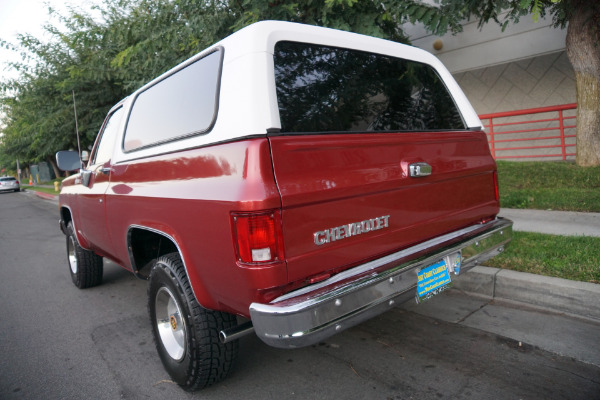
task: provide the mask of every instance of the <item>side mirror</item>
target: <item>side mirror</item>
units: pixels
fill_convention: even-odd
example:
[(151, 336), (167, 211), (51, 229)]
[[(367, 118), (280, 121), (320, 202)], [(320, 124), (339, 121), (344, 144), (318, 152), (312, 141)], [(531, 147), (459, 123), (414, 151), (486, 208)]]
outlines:
[(90, 187), (90, 183), (92, 174), (92, 171), (86, 170), (82, 170), (81, 172), (82, 184), (86, 187)]
[(81, 161), (85, 163), (88, 161), (89, 161), (89, 152), (85, 150), (84, 149), (81, 153)]
[(82, 168), (82, 163), (79, 157), (79, 154), (75, 151), (60, 151), (56, 153), (56, 159), (58, 168), (64, 171), (73, 171), (78, 170)]

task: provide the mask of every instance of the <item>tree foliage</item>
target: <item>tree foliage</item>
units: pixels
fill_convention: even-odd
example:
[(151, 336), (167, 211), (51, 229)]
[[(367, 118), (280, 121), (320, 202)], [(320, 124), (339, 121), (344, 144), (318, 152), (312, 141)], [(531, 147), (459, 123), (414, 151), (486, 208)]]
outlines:
[(111, 106), (140, 86), (211, 44), (253, 22), (270, 19), (291, 21), (342, 29), (402, 42), (408, 41), (401, 28), (403, 22), (421, 22), (437, 33), (459, 29), (459, 20), (451, 7), (436, 7), (413, 0), (327, 0), (320, 2), (301, 0), (290, 2), (279, 0), (105, 0), (89, 12), (71, 5), (64, 16), (51, 9), (48, 13), (58, 22), (44, 26), (51, 39), (46, 42), (27, 34), (20, 35), (17, 45), (0, 40), (0, 45), (11, 48), (23, 55), (23, 61), (10, 65), (20, 72), (20, 78), (1, 83), (2, 95), (0, 102), (4, 125), (0, 142), (0, 164), (14, 168), (14, 161), (17, 157), (24, 163), (51, 159), (57, 150), (76, 147), (75, 124), (73, 112), (73, 92), (76, 99), (82, 148), (91, 146), (106, 113)]
[[(82, 148), (90, 148), (109, 108), (137, 88), (213, 43), (251, 23), (266, 19), (284, 20), (347, 30), (406, 43), (407, 39), (401, 27), (404, 22), (421, 23), (434, 34), (459, 31), (461, 19), (470, 16), (479, 18), (481, 24), (493, 20), (504, 25), (510, 21), (517, 22), (525, 13), (532, 12), (536, 15), (552, 14), (557, 25), (564, 25), (572, 16), (570, 5), (586, 3), (582, 0), (441, 0), (435, 6), (415, 0), (297, 0), (293, 1), (273, 0), (104, 0), (90, 11), (71, 6), (63, 16), (50, 8), (49, 15), (57, 22), (44, 26), (51, 40), (45, 41), (23, 33), (15, 44), (0, 40), (0, 45), (11, 48), (22, 55), (22, 61), (11, 64), (20, 74), (18, 78), (0, 83), (0, 115), (2, 119), (0, 138), (0, 165), (14, 169), (14, 159), (19, 158), (22, 164), (51, 159), (57, 150), (76, 147), (75, 124), (73, 113), (73, 92), (76, 99)], [(508, 14), (500, 14), (503, 8), (509, 9)]]
[(565, 28), (572, 17), (576, 9), (580, 4), (585, 7), (597, 7), (592, 1), (584, 0), (439, 0), (442, 5), (446, 7), (452, 7), (460, 12), (463, 17), (468, 19), (473, 18), (477, 19), (480, 27), (493, 20), (504, 28), (510, 23), (518, 23), (522, 17), (527, 16), (533, 18), (534, 22), (538, 22), (539, 18), (548, 15), (552, 17), (555, 27)]
[(490, 21), (494, 21), (504, 28), (510, 23), (517, 23), (525, 15), (531, 14), (536, 22), (540, 17), (551, 16), (555, 27), (567, 27), (566, 52), (575, 73), (577, 96), (577, 148), (576, 163), (581, 166), (600, 166), (600, 1), (580, 0), (439, 0), (442, 7), (455, 8), (466, 18), (478, 19), (480, 27)]
[(51, 38), (47, 43), (27, 34), (20, 34), (17, 45), (2, 41), (0, 44), (22, 54), (23, 60), (9, 66), (21, 72), (18, 78), (1, 83), (2, 96), (0, 100), (3, 124), (0, 140), (0, 164), (15, 170), (15, 159), (19, 158), (22, 164), (51, 159), (57, 150), (77, 147), (73, 103), (73, 92), (75, 95), (82, 148), (90, 148), (109, 108), (141, 85), (228, 34), (234, 21), (225, 4), (216, 1), (164, 0), (108, 0), (89, 12), (70, 6), (66, 15), (60, 15), (50, 8), (49, 12), (59, 23), (49, 24), (44, 27)]

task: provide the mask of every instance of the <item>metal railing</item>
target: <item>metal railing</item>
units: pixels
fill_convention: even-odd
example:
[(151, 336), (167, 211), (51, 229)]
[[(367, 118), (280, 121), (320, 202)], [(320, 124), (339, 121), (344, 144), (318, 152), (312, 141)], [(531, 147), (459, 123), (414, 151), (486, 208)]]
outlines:
[(479, 115), (485, 127), (492, 155), (496, 159), (550, 158), (566, 160), (575, 157), (575, 114), (577, 103), (504, 112)]

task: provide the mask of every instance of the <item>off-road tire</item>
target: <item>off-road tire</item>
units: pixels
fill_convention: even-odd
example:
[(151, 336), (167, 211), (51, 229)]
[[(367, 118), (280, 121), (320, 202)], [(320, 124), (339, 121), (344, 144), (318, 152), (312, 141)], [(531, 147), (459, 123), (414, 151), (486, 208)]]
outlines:
[(103, 271), (103, 262), (102, 258), (91, 251), (81, 248), (77, 240), (72, 223), (68, 222), (67, 229), (66, 243), (68, 264), (71, 277), (73, 282), (78, 288), (83, 289), (99, 285), (102, 281)]
[[(193, 292), (180, 257), (178, 253), (171, 253), (157, 259), (150, 272), (148, 287), (148, 309), (157, 351), (163, 364), (173, 381), (188, 391), (199, 390), (224, 379), (232, 368), (237, 357), (239, 345), (238, 340), (225, 344), (219, 341), (219, 331), (237, 325), (235, 316), (227, 313), (205, 309), (197, 301)], [(178, 342), (173, 345), (176, 334)]]

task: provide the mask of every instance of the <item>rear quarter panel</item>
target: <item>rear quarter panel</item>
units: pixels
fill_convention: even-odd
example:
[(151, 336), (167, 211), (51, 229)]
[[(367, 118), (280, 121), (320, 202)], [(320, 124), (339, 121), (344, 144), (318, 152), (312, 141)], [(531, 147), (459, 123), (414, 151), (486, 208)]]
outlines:
[(256, 290), (285, 284), (288, 280), (284, 262), (261, 268), (251, 268), (240, 266), (235, 257), (230, 216), (232, 211), (248, 211), (279, 208), (281, 204), (279, 194), (273, 178), (268, 140), (263, 138), (205, 147), (114, 164), (107, 196), (108, 223), (113, 235), (118, 258), (128, 258), (127, 233), (132, 226), (139, 226), (163, 232), (174, 239), (181, 253), (193, 288), (198, 300), (204, 307), (247, 315), (249, 303), (256, 300)]

